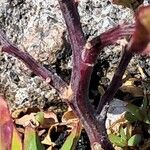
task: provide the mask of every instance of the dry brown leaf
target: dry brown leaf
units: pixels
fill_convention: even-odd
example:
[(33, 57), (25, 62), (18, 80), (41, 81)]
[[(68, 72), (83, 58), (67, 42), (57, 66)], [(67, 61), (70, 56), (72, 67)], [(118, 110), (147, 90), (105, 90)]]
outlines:
[(47, 134), (43, 141), (40, 143), (51, 146), (49, 148), (49, 150), (51, 150), (56, 144), (54, 142), (53, 143), (50, 137), (51, 132), (54, 127), (55, 129), (58, 124), (54, 124), (56, 125), (52, 125), (49, 129)]
[(134, 83), (135, 81), (139, 81), (139, 80), (135, 78), (131, 78), (125, 82), (120, 88), (121, 91), (123, 92), (127, 92), (131, 94), (133, 95), (131, 96), (138, 97), (143, 97), (144, 93), (143, 94), (143, 89), (141, 87), (137, 87)]
[[(73, 128), (75, 123), (77, 123), (79, 120), (76, 115), (75, 115), (70, 107), (69, 107), (67, 111), (66, 111), (62, 117), (61, 121), (63, 121), (59, 124), (61, 125), (65, 125), (69, 128)], [(70, 131), (69, 129), (68, 131)]]
[(108, 127), (107, 132), (108, 134), (113, 133), (118, 133), (119, 129), (120, 126), (126, 124), (127, 122), (127, 120), (125, 118), (124, 114), (120, 116), (120, 119), (119, 119), (112, 124), (110, 121), (109, 129)]
[(72, 110), (70, 111), (65, 112), (63, 116), (62, 117), (62, 122), (70, 122), (78, 120), (77, 116), (76, 116)]
[(24, 115), (28, 114), (35, 113), (39, 112), (41, 110), (37, 107), (30, 107), (32, 108), (28, 107), (30, 108), (24, 108), (18, 109), (13, 112), (12, 112), (11, 116), (13, 116), (11, 117), (15, 119), (19, 118), (20, 115)]
[(57, 123), (58, 123), (58, 119), (55, 113), (53, 112), (44, 112), (44, 119), (43, 124), (39, 127), (45, 128), (49, 128), (53, 125)]
[(19, 125), (21, 125), (25, 127), (26, 126), (29, 124), (31, 124), (33, 128), (34, 127), (48, 128), (54, 124), (58, 123), (58, 120), (56, 114), (52, 112), (44, 112), (44, 120), (42, 125), (40, 125), (38, 121), (37, 121), (35, 117), (36, 115), (36, 113), (33, 113), (25, 115), (22, 117), (18, 119), (15, 119), (15, 123)]
[(15, 119), (15, 122), (16, 124), (24, 126), (24, 127), (30, 125), (28, 124), (32, 124), (31, 121), (35, 121), (35, 114), (37, 113), (32, 113), (29, 115), (25, 115), (22, 117), (18, 119)]

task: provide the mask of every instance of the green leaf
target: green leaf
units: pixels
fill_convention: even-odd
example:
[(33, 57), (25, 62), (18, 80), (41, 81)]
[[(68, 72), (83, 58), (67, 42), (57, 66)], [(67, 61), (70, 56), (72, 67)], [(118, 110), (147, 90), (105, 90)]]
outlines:
[(136, 134), (132, 136), (128, 141), (128, 146), (136, 146), (141, 142), (142, 138), (140, 134)]
[(12, 143), (11, 150), (22, 150), (23, 146), (22, 148), (22, 142), (18, 132), (14, 126), (13, 131)]
[(82, 126), (79, 121), (73, 128), (70, 134), (67, 138), (65, 142), (61, 148), (61, 150), (71, 150), (75, 149), (76, 144), (79, 139), (81, 132)]
[(142, 112), (139, 107), (129, 103), (130, 104), (127, 104), (128, 111), (133, 115), (139, 120), (142, 121), (144, 117), (142, 113)]
[(137, 118), (129, 112), (126, 112), (125, 115), (126, 120), (127, 120), (132, 123), (138, 120), (137, 119)]
[(127, 141), (127, 137), (123, 128), (124, 127), (120, 127), (120, 135), (122, 140)]
[(108, 136), (111, 142), (117, 146), (121, 147), (125, 147), (127, 144), (127, 142), (120, 137), (116, 135), (112, 134), (109, 134)]
[(40, 124), (43, 124), (44, 120), (44, 113), (42, 112), (37, 112), (35, 118)]
[(36, 133), (35, 129), (31, 128), (33, 127), (28, 126), (25, 128), (25, 132), (24, 145), (24, 150), (45, 150), (44, 147), (40, 142), (39, 138)]

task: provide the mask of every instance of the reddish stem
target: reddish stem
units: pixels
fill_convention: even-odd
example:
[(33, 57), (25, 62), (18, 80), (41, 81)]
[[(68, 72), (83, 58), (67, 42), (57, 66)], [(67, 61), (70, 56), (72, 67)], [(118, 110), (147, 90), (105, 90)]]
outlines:
[[(84, 46), (86, 41), (81, 27), (80, 18), (77, 8), (76, 4), (78, 3), (74, 0), (58, 0), (60, 5), (60, 7), (62, 11), (63, 16), (66, 24), (70, 40), (72, 50), (73, 54), (73, 62), (75, 66), (78, 64), (79, 64), (80, 59), (81, 55), (81, 50), (82, 50)], [(74, 63), (75, 61), (76, 63)]]
[(122, 78), (127, 67), (133, 55), (128, 49), (127, 51), (127, 46), (126, 46), (122, 57), (120, 62), (115, 73), (111, 82), (108, 88), (104, 94), (101, 98), (97, 109), (97, 115), (99, 115), (104, 107), (106, 103), (110, 103), (110, 101), (112, 101), (115, 94), (119, 88), (122, 84)]
[(23, 61), (30, 70), (34, 72), (33, 73), (41, 77), (45, 80), (49, 82), (49, 84), (57, 90), (60, 94), (64, 92), (63, 91), (67, 88), (67, 85), (60, 77), (48, 70), (46, 68), (39, 64), (37, 62), (33, 57), (26, 52), (24, 52), (20, 50), (13, 44), (7, 39), (6, 38), (2, 31), (0, 31), (0, 40), (2, 44), (2, 51), (7, 52), (7, 53), (16, 57), (22, 61)]
[(113, 44), (118, 40), (126, 36), (133, 34), (135, 25), (134, 24), (130, 25), (124, 24), (123, 25), (119, 25), (116, 27), (114, 27), (105, 32), (94, 38), (90, 41), (86, 43), (85, 47), (82, 53), (82, 59), (85, 63), (89, 64), (94, 65), (97, 58), (97, 57), (102, 49), (106, 46)]

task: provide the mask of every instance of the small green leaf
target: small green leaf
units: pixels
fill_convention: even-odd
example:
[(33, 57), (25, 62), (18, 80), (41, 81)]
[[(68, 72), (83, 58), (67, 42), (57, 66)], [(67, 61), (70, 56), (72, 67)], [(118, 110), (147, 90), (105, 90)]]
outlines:
[(137, 118), (129, 112), (126, 112), (125, 115), (126, 120), (127, 120), (132, 123), (138, 120), (137, 119)]
[(142, 138), (140, 134), (136, 134), (132, 136), (128, 141), (128, 146), (136, 146), (141, 142)]
[(124, 127), (120, 127), (120, 135), (122, 139), (122, 140), (127, 141), (127, 137), (123, 128)]
[(70, 134), (67, 138), (65, 142), (61, 148), (61, 150), (71, 150), (75, 149), (75, 146), (79, 138), (81, 133), (82, 126), (79, 121), (73, 128)]
[(127, 141), (123, 140), (122, 138), (118, 136), (113, 134), (109, 134), (108, 136), (111, 142), (117, 146), (121, 147), (125, 147), (127, 145)]
[(129, 103), (130, 104), (127, 104), (128, 111), (133, 115), (139, 120), (142, 121), (144, 117), (142, 113), (142, 112), (139, 107)]
[(35, 129), (31, 128), (33, 127), (28, 126), (25, 128), (25, 132), (24, 145), (24, 150), (45, 150), (44, 147), (40, 142), (39, 138), (36, 133)]
[(43, 124), (44, 120), (44, 113), (42, 112), (37, 112), (35, 118), (40, 124)]
[(23, 146), (22, 148), (22, 142), (17, 130), (16, 129), (14, 126), (13, 130), (13, 134), (12, 141), (11, 150), (22, 150)]

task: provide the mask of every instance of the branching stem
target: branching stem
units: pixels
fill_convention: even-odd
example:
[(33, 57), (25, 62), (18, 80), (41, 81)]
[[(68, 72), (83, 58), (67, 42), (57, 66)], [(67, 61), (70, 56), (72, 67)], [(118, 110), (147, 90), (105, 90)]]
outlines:
[(38, 76), (42, 77), (45, 80), (53, 87), (60, 93), (58, 94), (62, 94), (65, 88), (66, 90), (67, 86), (66, 82), (63, 81), (60, 77), (48, 70), (46, 68), (39, 64), (37, 62), (29, 53), (25, 52), (22, 51), (13, 44), (7, 39), (6, 38), (2, 31), (0, 31), (0, 41), (2, 45), (2, 51), (7, 53), (21, 60), (31, 71)]

